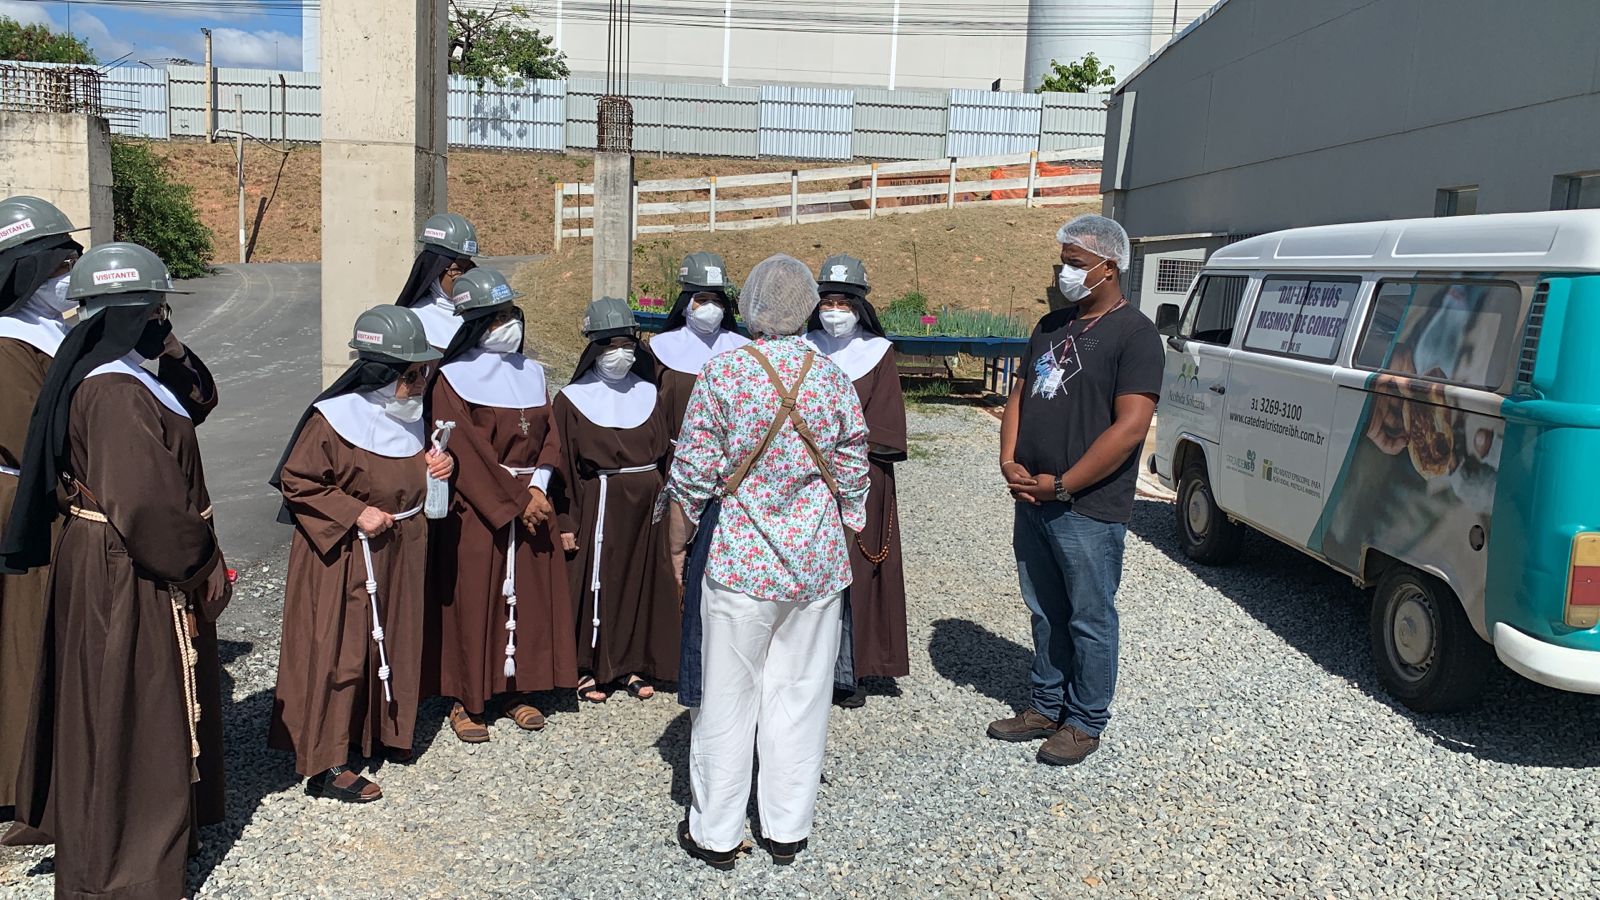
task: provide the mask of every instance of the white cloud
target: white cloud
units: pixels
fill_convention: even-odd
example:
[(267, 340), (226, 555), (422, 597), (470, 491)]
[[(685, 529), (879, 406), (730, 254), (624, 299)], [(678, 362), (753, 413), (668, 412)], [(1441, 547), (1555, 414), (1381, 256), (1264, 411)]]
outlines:
[(94, 50), (102, 63), (110, 63), (136, 50), (135, 45), (115, 36), (100, 19), (89, 13), (75, 13), (73, 17), (73, 32), (79, 37), (86, 40)]
[(213, 29), (213, 51), (216, 64), (222, 66), (299, 68), (301, 57), (301, 42), (299, 37), (278, 31), (247, 31), (226, 27)]
[(20, 0), (0, 0), (0, 17), (12, 18), (24, 25), (43, 25), (55, 29), (57, 25), (42, 4), (27, 2)]

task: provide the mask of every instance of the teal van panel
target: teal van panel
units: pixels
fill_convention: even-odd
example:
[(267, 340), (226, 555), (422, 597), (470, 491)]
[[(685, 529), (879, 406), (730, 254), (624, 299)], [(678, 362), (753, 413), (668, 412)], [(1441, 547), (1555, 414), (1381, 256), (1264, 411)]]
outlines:
[(1567, 648), (1600, 651), (1600, 628), (1579, 631), (1563, 623), (1572, 537), (1581, 531), (1600, 530), (1600, 344), (1600, 276), (1550, 277), (1541, 335), (1532, 377), (1533, 396), (1520, 392), (1504, 402), (1505, 440), (1489, 545), (1489, 575), (1486, 593), (1486, 619), (1489, 626), (1502, 622), (1539, 639)]

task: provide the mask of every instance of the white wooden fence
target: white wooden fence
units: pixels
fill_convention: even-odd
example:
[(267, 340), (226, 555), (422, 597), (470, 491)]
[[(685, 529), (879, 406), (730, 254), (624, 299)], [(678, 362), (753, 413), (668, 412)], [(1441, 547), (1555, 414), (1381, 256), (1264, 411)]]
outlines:
[[(637, 181), (634, 187), (634, 238), (641, 234), (740, 230), (848, 219), (871, 219), (883, 215), (920, 212), (973, 205), (1030, 207), (1085, 202), (1091, 195), (1044, 195), (1047, 190), (1100, 184), (1100, 172), (1046, 176), (1039, 173), (1040, 164), (1099, 158), (1077, 149), (1017, 154), (871, 164), (718, 177)], [(594, 186), (590, 183), (563, 183), (554, 188), (554, 239), (558, 251), (566, 238), (593, 238)], [(1027, 176), (961, 180), (962, 170), (989, 169), (1028, 166)], [(802, 185), (834, 181), (861, 181), (860, 188), (804, 191)], [(720, 191), (776, 186), (782, 190), (734, 197), (719, 196)], [(945, 176), (917, 184), (879, 184), (898, 176)], [(652, 194), (696, 195), (697, 199), (649, 200)], [(935, 198), (930, 202), (884, 203), (897, 198)], [(993, 192), (1021, 192), (1021, 196), (992, 199)], [(730, 219), (729, 214), (757, 214)], [(673, 217), (673, 222), (651, 221)]]

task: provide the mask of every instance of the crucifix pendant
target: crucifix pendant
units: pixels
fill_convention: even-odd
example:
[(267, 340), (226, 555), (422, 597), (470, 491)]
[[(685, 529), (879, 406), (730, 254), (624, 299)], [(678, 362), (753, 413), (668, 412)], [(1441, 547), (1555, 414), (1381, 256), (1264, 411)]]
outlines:
[(519, 410), (519, 427), (523, 435), (525, 436), (529, 434), (530, 424), (526, 419), (523, 410)]

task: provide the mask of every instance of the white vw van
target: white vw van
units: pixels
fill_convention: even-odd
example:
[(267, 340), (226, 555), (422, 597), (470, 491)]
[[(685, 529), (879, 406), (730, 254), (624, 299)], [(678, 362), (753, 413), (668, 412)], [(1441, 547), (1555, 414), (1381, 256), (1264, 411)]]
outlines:
[(1151, 470), (1177, 492), (1176, 512), (1183, 550), (1198, 563), (1223, 564), (1235, 560), (1245, 527), (1271, 536), (1376, 589), (1369, 628), (1373, 659), (1388, 690), (1419, 711), (1459, 708), (1477, 697), (1493, 654), (1523, 676), (1565, 690), (1600, 692), (1600, 210), (1366, 223), (1298, 229), (1252, 238), (1220, 249), (1208, 260), (1183, 309), (1166, 304), (1157, 315), (1169, 347)]

